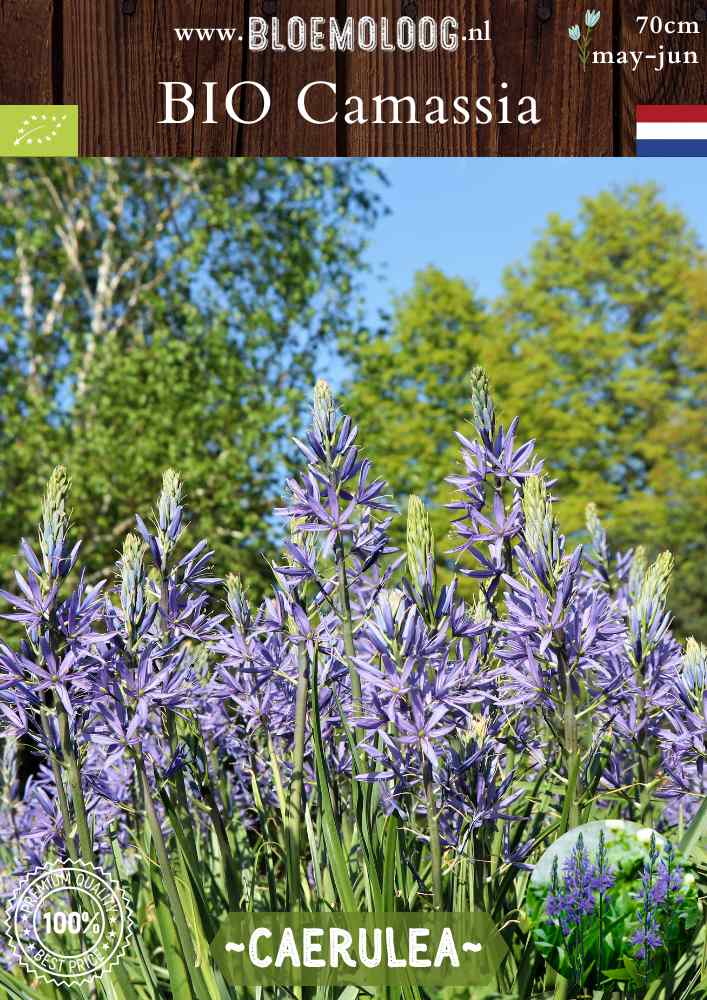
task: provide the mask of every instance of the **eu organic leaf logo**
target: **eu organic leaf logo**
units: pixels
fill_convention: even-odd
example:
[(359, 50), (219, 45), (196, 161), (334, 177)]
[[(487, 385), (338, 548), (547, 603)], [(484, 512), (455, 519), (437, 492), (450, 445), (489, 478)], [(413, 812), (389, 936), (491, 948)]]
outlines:
[(60, 132), (68, 116), (67, 114), (55, 114), (37, 113), (29, 115), (22, 122), (17, 131), (14, 141), (14, 146), (39, 146), (51, 144)]

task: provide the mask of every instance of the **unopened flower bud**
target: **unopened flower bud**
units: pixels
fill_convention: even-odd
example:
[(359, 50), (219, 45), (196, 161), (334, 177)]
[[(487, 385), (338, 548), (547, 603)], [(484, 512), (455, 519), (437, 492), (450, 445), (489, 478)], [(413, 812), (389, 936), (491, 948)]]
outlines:
[(329, 384), (324, 379), (318, 379), (315, 385), (314, 391), (313, 408), (314, 424), (320, 435), (325, 440), (329, 440), (333, 435), (335, 428), (335, 404)]
[(471, 371), (470, 375), (472, 419), (478, 434), (487, 442), (492, 441), (495, 433), (495, 412), (491, 394), (489, 379), (484, 368), (476, 365)]
[(68, 527), (69, 518), (66, 509), (66, 499), (71, 485), (65, 467), (60, 465), (54, 469), (48, 482), (41, 509), (41, 520), (39, 532), (39, 541), (45, 573), (49, 579), (58, 576), (59, 563), (62, 558)]
[(672, 554), (668, 551), (663, 551), (648, 568), (644, 575), (638, 600), (638, 611), (640, 619), (647, 621), (654, 616), (656, 612), (664, 609), (674, 563)]
[(606, 533), (598, 515), (596, 504), (590, 502), (586, 508), (585, 515), (586, 525), (596, 557), (606, 565), (609, 557), (607, 542)]
[(227, 601), (235, 622), (242, 627), (246, 628), (250, 622), (250, 608), (248, 598), (240, 576), (236, 574), (229, 573), (226, 580)]
[(693, 637), (688, 637), (682, 662), (682, 676), (684, 683), (698, 710), (701, 706), (707, 689), (707, 646), (700, 643)]
[(530, 552), (535, 555), (545, 554), (551, 560), (553, 553), (553, 538), (555, 530), (555, 522), (552, 502), (547, 490), (547, 486), (543, 477), (534, 475), (527, 478), (524, 483), (522, 505), (525, 522), (525, 535), (526, 543)]
[(421, 499), (411, 494), (408, 504), (407, 529), (407, 559), (408, 569), (412, 582), (417, 585), (426, 580), (428, 567), (432, 567), (433, 578), (431, 582), (434, 591), (434, 537), (429, 520), (429, 516)]
[(637, 601), (640, 594), (647, 565), (647, 558), (644, 546), (638, 546), (634, 551), (629, 571), (627, 584), (629, 595)]
[(124, 540), (122, 555), (119, 561), (119, 568), (121, 588), (120, 593), (120, 599), (126, 622), (133, 626), (137, 624), (144, 607), (144, 585), (145, 581), (144, 564), (145, 545), (137, 535), (129, 533)]
[(585, 514), (586, 526), (593, 543), (603, 530), (599, 518), (597, 508), (595, 503), (591, 502), (586, 507)]
[(10, 734), (6, 734), (3, 739), (2, 765), (0, 771), (0, 798), (6, 805), (16, 798), (18, 786), (17, 738)]
[(183, 500), (182, 491), (182, 485), (179, 475), (172, 469), (168, 469), (164, 472), (162, 487), (158, 502), (158, 526), (161, 532), (170, 535), (170, 528), (175, 520), (181, 520), (180, 515)]

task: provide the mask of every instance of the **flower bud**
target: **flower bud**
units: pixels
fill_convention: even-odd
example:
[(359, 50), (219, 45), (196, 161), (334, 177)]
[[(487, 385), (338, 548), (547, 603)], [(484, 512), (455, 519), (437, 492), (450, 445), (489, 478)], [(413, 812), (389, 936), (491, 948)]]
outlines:
[(422, 500), (415, 495), (410, 495), (408, 505), (407, 528), (407, 559), (408, 569), (412, 582), (419, 587), (423, 585), (427, 577), (428, 567), (432, 569), (432, 590), (434, 591), (435, 580), (434, 547), (434, 537), (430, 524), (429, 517)]
[(483, 440), (489, 443), (493, 440), (495, 432), (495, 412), (492, 399), (489, 380), (485, 368), (476, 365), (470, 372), (472, 419), (477, 432)]
[(608, 551), (606, 533), (599, 518), (596, 504), (590, 503), (586, 506), (585, 516), (587, 530), (590, 536), (595, 555), (598, 559), (606, 563), (608, 559)]
[(18, 783), (17, 738), (10, 734), (3, 736), (2, 764), (0, 771), (0, 798), (6, 805), (10, 803), (17, 797)]
[(39, 541), (45, 572), (48, 578), (58, 577), (68, 528), (69, 518), (64, 505), (71, 485), (65, 467), (60, 465), (54, 469), (48, 482), (41, 509), (41, 520), (39, 532)]
[(229, 573), (226, 579), (227, 602), (236, 623), (243, 628), (247, 628), (250, 623), (250, 608), (248, 599), (240, 575)]
[(145, 581), (144, 562), (145, 545), (137, 535), (130, 533), (125, 538), (121, 558), (119, 562), (120, 584), (120, 598), (126, 624), (132, 628), (138, 624), (144, 608), (144, 585)]
[(314, 387), (313, 415), (315, 427), (320, 437), (324, 440), (329, 440), (333, 436), (335, 428), (335, 405), (329, 384), (324, 379), (318, 379)]
[(471, 621), (475, 624), (491, 624), (491, 620), (488, 603), (486, 599), (479, 594), (471, 603)]
[(682, 661), (682, 677), (686, 688), (698, 709), (702, 706), (707, 689), (707, 646), (700, 643), (693, 637), (688, 637)]
[(592, 502), (586, 505), (585, 513), (585, 517), (587, 529), (593, 543), (596, 543), (596, 539), (603, 534), (601, 523), (599, 519), (596, 504)]
[(183, 498), (182, 493), (182, 485), (179, 475), (172, 469), (168, 469), (164, 472), (162, 487), (158, 502), (158, 525), (161, 533), (170, 534), (170, 527), (180, 516)]
[(638, 546), (634, 551), (629, 571), (627, 585), (629, 594), (633, 599), (638, 600), (647, 566), (646, 552), (643, 546)]
[(523, 491), (522, 506), (525, 522), (525, 538), (528, 549), (534, 555), (546, 554), (548, 561), (553, 559), (555, 523), (552, 501), (548, 494), (544, 477), (534, 475), (528, 477), (525, 481)]
[(674, 563), (672, 554), (668, 551), (663, 551), (648, 568), (643, 578), (637, 604), (637, 608), (640, 619), (647, 622), (652, 619), (656, 612), (664, 609)]

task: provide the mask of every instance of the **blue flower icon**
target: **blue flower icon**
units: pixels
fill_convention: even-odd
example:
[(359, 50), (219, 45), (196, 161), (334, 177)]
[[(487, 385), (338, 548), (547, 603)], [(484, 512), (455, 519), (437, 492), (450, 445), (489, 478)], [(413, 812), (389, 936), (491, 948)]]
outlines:
[(568, 30), (569, 38), (578, 44), (580, 60), (585, 71), (589, 60), (590, 46), (590, 38), (593, 30), (599, 22), (601, 17), (601, 12), (597, 9), (589, 9), (585, 11), (584, 19), (585, 29), (583, 35), (579, 24), (572, 25)]

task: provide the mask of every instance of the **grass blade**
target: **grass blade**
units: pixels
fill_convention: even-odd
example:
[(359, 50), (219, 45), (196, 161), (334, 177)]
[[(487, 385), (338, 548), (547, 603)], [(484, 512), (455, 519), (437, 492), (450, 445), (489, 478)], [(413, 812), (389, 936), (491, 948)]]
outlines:
[(318, 787), (322, 811), (322, 826), (328, 858), (335, 886), (343, 911), (348, 912), (356, 912), (354, 887), (351, 881), (348, 862), (343, 850), (335, 817), (329, 786), (329, 778), (323, 751), (318, 692), (318, 662), (315, 654), (312, 669), (311, 697), (312, 719), (312, 736)]

